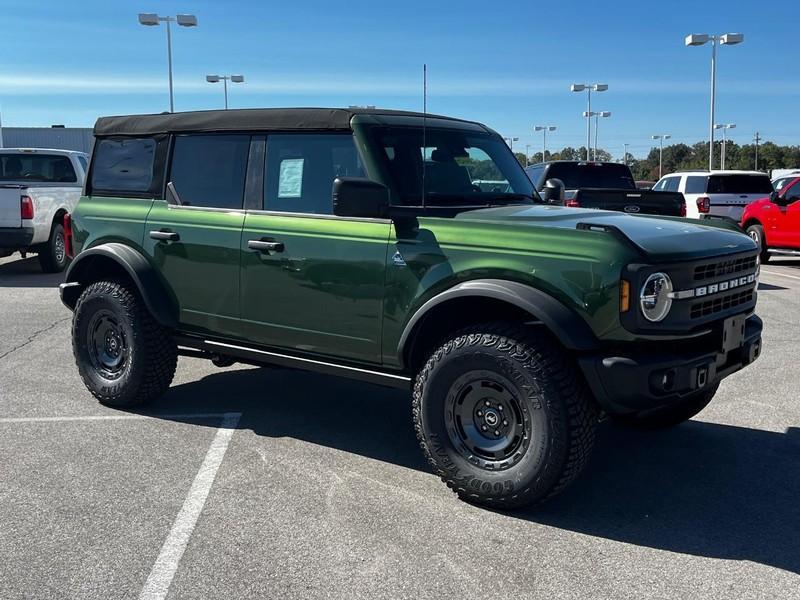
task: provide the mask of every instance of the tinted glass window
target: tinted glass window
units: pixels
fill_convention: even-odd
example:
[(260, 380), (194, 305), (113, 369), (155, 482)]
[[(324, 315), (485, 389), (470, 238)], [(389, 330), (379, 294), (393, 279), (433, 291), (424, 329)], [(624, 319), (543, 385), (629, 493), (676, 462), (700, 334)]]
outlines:
[(619, 164), (597, 163), (556, 163), (551, 164), (546, 175), (547, 179), (556, 178), (564, 182), (566, 189), (592, 188), (619, 189), (635, 189), (635, 184), (628, 167)]
[(653, 187), (652, 189), (655, 191), (663, 191), (665, 187), (666, 183), (666, 180), (667, 179), (663, 178), (657, 182)]
[(696, 193), (705, 193), (707, 184), (708, 178), (707, 176), (688, 176), (687, 179), (685, 189), (685, 193), (695, 194)]
[(22, 153), (18, 154), (0, 154), (0, 181), (25, 181), (55, 183), (77, 183), (77, 177), (69, 157), (58, 155), (47, 155), (35, 153)]
[(250, 142), (250, 135), (182, 135), (175, 137), (169, 181), (174, 185), (182, 204), (190, 206), (237, 209), (241, 209), (243, 205), (243, 196)]
[(84, 156), (80, 155), (77, 158), (85, 174), (88, 170), (88, 164), (87, 160)]
[(335, 177), (365, 177), (365, 172), (351, 134), (276, 134), (267, 137), (264, 206), (266, 210), (319, 214), (332, 214), (332, 185)]
[(788, 184), (795, 180), (799, 176), (793, 176), (789, 177), (782, 178), (777, 180), (773, 183), (775, 191), (779, 192)]
[(147, 192), (150, 188), (153, 176), (153, 166), (156, 143), (152, 138), (140, 138), (138, 139), (102, 139), (97, 145), (93, 154), (92, 177), (91, 185), (93, 189), (109, 191), (134, 192)]
[(680, 177), (666, 177), (659, 182), (660, 186), (657, 190), (664, 191), (669, 191), (674, 192), (678, 191), (680, 183)]
[(544, 182), (540, 181), (543, 174), (545, 167), (544, 165), (536, 165), (525, 168), (525, 170), (535, 187), (540, 188), (543, 183)]
[[(787, 199), (795, 198), (794, 199), (800, 198), (800, 179), (795, 178), (789, 179), (789, 183), (783, 186), (783, 196)], [(794, 181), (794, 183), (790, 182)]]
[(709, 177), (708, 185), (707, 189), (708, 193), (737, 194), (763, 194), (767, 195), (773, 191), (772, 183), (767, 175), (749, 175), (733, 174), (731, 175), (713, 175)]

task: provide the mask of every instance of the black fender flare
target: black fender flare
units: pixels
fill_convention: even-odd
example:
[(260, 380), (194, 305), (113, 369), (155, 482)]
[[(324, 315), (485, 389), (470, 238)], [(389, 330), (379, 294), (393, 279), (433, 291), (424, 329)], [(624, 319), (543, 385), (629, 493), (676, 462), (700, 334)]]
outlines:
[(61, 301), (69, 308), (73, 310), (83, 289), (98, 278), (88, 276), (92, 272), (91, 267), (99, 258), (111, 260), (121, 267), (134, 283), (148, 310), (159, 323), (167, 327), (174, 328), (178, 323), (176, 304), (159, 277), (157, 271), (143, 254), (131, 247), (122, 243), (108, 242), (91, 248), (79, 253), (69, 266), (65, 278), (65, 283), (60, 286)]
[(479, 279), (460, 283), (442, 292), (425, 302), (413, 315), (406, 324), (398, 344), (398, 356), (405, 357), (405, 352), (411, 342), (416, 327), (430, 310), (444, 303), (458, 298), (471, 297), (484, 297), (503, 301), (518, 307), (531, 315), (533, 321), (538, 321), (551, 331), (568, 350), (589, 351), (597, 348), (598, 340), (588, 325), (578, 314), (550, 295), (532, 286), (513, 281), (496, 279)]

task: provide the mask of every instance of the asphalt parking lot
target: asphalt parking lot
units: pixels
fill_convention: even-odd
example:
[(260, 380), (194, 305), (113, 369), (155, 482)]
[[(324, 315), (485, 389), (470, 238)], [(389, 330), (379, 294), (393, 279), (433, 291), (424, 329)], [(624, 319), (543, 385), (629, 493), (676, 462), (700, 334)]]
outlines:
[(224, 370), (198, 360), (181, 358), (173, 387), (161, 401), (140, 414), (102, 408), (84, 388), (74, 367), (70, 346), (70, 314), (57, 299), (58, 276), (40, 274), (36, 259), (0, 258), (0, 598), (238, 598), (797, 598), (800, 582), (800, 380), (796, 359), (800, 337), (800, 261), (777, 259), (762, 269), (758, 310), (765, 322), (764, 351), (757, 364), (727, 379), (713, 403), (694, 420), (664, 433), (638, 433), (603, 422), (595, 454), (587, 473), (563, 495), (540, 509), (501, 514), (461, 503), (427, 469), (417, 448), (405, 393), (313, 374), (235, 366)]

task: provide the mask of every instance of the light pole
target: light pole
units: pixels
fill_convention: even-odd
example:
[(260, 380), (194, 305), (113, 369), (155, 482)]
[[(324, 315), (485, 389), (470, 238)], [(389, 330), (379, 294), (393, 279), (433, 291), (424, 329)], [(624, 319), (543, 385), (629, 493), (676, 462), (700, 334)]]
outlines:
[(513, 142), (518, 141), (519, 141), (519, 137), (505, 137), (504, 139), (508, 144), (513, 154)]
[(729, 124), (715, 124), (713, 129), (721, 129), (723, 138), (722, 140), (721, 153), (720, 166), (721, 170), (725, 170), (726, 146), (726, 130), (731, 129), (736, 127), (737, 124), (731, 123)]
[(525, 162), (525, 166), (528, 167), (529, 165), (530, 144), (526, 144)]
[(659, 158), (659, 180), (662, 176), (663, 156), (663, 141), (666, 139), (670, 139), (672, 135), (666, 134), (660, 134), (658, 135), (651, 135), (652, 139), (658, 139), (660, 143)]
[(224, 95), (225, 101), (224, 105), (226, 110), (228, 109), (228, 102), (227, 83), (229, 80), (233, 83), (243, 83), (245, 78), (241, 75), (226, 75), (222, 76), (218, 75), (206, 75), (206, 81), (210, 83), (218, 83), (221, 79), (224, 84)]
[(166, 22), (168, 61), (169, 92), (170, 100), (170, 112), (174, 112), (173, 78), (172, 69), (172, 57), (171, 34), (170, 22), (176, 22), (179, 26), (188, 27), (194, 27), (198, 24), (196, 15), (180, 14), (174, 17), (170, 16), (160, 16), (154, 13), (139, 13), (138, 20), (141, 25), (150, 26), (157, 26), (162, 22)]
[(593, 156), (594, 160), (598, 159), (597, 158), (597, 152), (598, 144), (597, 142), (599, 126), (599, 118), (601, 117), (606, 118), (611, 116), (611, 112), (607, 111), (601, 111), (592, 113), (595, 118), (595, 136)]
[[(591, 112), (591, 91), (602, 92), (608, 90), (608, 85), (606, 84), (594, 83), (596, 84), (572, 84), (570, 88), (572, 92), (580, 92), (587, 91), (588, 95), (587, 111), (584, 112), (584, 116)], [(591, 144), (591, 117), (587, 115), (587, 132), (586, 155), (586, 160), (589, 161), (589, 155)]]
[(558, 128), (555, 126), (534, 126), (534, 132), (542, 131), (543, 135), (543, 153), (542, 162), (546, 162), (546, 140), (547, 132), (553, 132)]
[(623, 143), (624, 152), (623, 153), (623, 162), (626, 167), (627, 165), (627, 153), (628, 155), (627, 149), (629, 144), (627, 143)]
[(716, 48), (717, 42), (724, 45), (733, 45), (741, 43), (744, 39), (744, 35), (740, 33), (728, 33), (720, 35), (700, 34), (690, 34), (685, 37), (685, 46), (700, 46), (710, 42), (712, 47), (711, 70), (711, 90), (710, 107), (709, 130), (709, 172), (713, 167), (713, 153), (715, 110), (716, 82)]

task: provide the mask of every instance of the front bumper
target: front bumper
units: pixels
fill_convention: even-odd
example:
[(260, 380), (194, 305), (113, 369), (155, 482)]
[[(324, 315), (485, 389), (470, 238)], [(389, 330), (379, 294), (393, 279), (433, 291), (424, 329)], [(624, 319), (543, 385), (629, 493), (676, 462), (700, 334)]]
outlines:
[(758, 358), (761, 350), (762, 320), (754, 314), (745, 319), (741, 345), (725, 352), (720, 335), (719, 350), (704, 348), (692, 350), (690, 346), (684, 346), (679, 349), (664, 350), (654, 345), (650, 349), (633, 353), (596, 352), (579, 357), (579, 363), (586, 379), (599, 404), (608, 412), (614, 414), (623, 414), (648, 410), (672, 404), (692, 394), (711, 387), (722, 379), (746, 366)]
[(33, 240), (34, 232), (33, 227), (19, 227), (15, 228), (0, 228), (0, 248), (5, 249), (11, 249), (15, 250), (28, 248)]

